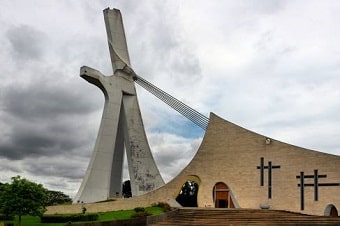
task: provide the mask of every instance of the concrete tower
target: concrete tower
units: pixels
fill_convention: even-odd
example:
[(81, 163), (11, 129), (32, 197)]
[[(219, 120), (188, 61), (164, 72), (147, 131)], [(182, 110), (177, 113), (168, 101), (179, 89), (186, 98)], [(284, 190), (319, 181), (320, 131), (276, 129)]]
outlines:
[(86, 202), (94, 202), (108, 199), (110, 197), (114, 197), (121, 196), (124, 148), (126, 152), (131, 184), (132, 195), (137, 196), (153, 190), (163, 185), (164, 182), (154, 161), (146, 136), (135, 90), (134, 79), (135, 74), (131, 68), (122, 18), (119, 10), (106, 8), (108, 9), (103, 10), (111, 59), (114, 75), (110, 76), (105, 76), (97, 70), (84, 66), (80, 70), (81, 77), (100, 88), (104, 94), (105, 102), (102, 118), (97, 138), (92, 156), (86, 173), (79, 190), (74, 200)]

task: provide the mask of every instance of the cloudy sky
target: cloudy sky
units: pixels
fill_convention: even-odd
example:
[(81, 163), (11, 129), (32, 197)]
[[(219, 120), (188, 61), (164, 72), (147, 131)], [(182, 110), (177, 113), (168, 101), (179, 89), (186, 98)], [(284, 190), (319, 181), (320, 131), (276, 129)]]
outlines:
[[(0, 67), (1, 71), (0, 94), (0, 182), (8, 182), (12, 176), (20, 175), (39, 183), (50, 189), (62, 191), (71, 196), (75, 195), (87, 167), (97, 134), (103, 108), (104, 98), (100, 90), (79, 77), (79, 68), (84, 65), (100, 70), (104, 74), (111, 75), (112, 71), (102, 10), (107, 7), (120, 9), (123, 17), (132, 66), (139, 75), (207, 116), (213, 112), (227, 120), (264, 135), (292, 144), (340, 156), (340, 1), (316, 1), (310, 0), (296, 1), (263, 0), (225, 1), (171, 0), (167, 1), (127, 0), (116, 1), (66, 0), (35, 1), (1, 0), (0, 5)], [(190, 161), (201, 142), (204, 132), (146, 91), (136, 86), (149, 142), (162, 175), (167, 182), (174, 176)]]

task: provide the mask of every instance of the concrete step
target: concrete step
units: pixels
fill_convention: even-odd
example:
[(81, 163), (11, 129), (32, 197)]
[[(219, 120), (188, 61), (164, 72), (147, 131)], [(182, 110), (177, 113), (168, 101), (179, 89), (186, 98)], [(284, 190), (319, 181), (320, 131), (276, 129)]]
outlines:
[(269, 225), (275, 226), (302, 225), (329, 225), (340, 226), (340, 218), (338, 217), (313, 216), (284, 211), (251, 209), (224, 209), (202, 208), (180, 208), (176, 214), (157, 224), (152, 224), (152, 226), (218, 226), (228, 226), (249, 225), (253, 225), (255, 226), (260, 225), (264, 226)]

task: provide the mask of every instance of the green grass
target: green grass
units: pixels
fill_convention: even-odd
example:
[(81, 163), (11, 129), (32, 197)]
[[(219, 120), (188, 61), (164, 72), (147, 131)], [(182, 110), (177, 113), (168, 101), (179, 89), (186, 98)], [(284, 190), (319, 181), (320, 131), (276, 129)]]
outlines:
[[(66, 224), (64, 223), (40, 223), (40, 218), (36, 216), (22, 216), (22, 221), (21, 226), (63, 226)], [(17, 219), (13, 222), (10, 223), (13, 223), (19, 222), (18, 221), (18, 217), (15, 218)], [(6, 221), (9, 223), (11, 222), (10, 221)], [(15, 225), (17, 224), (13, 224)]]
[[(134, 210), (121, 210), (119, 211), (108, 212), (102, 213), (98, 213), (99, 217), (98, 221), (97, 222), (111, 221), (118, 220), (130, 219), (131, 217), (135, 212)], [(22, 226), (63, 226), (66, 224), (64, 223), (40, 223), (40, 219), (39, 217), (29, 216), (22, 216)], [(158, 207), (148, 207), (144, 209), (149, 213), (153, 215), (158, 215), (163, 213), (163, 212), (162, 208)], [(17, 216), (15, 220), (18, 220)]]
[[(135, 212), (134, 210), (120, 210), (122, 211), (107, 212), (103, 213), (99, 213), (99, 220), (97, 220), (101, 222), (106, 221), (119, 220), (126, 219), (130, 219), (131, 217)], [(163, 213), (163, 212), (162, 208), (158, 207), (149, 207), (145, 208), (146, 211), (147, 212), (153, 215), (158, 215)]]

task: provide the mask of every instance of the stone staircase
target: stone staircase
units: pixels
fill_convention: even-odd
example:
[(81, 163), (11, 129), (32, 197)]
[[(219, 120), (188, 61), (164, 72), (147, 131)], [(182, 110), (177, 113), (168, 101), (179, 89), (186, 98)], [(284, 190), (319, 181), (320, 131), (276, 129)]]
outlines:
[(292, 225), (296, 226), (303, 225), (325, 225), (340, 226), (340, 217), (313, 216), (290, 212), (273, 210), (237, 209), (224, 209), (202, 208), (182, 208), (177, 210), (177, 212), (163, 221), (155, 224), (150, 224), (153, 226), (239, 226), (243, 225), (268, 226), (285, 226)]

